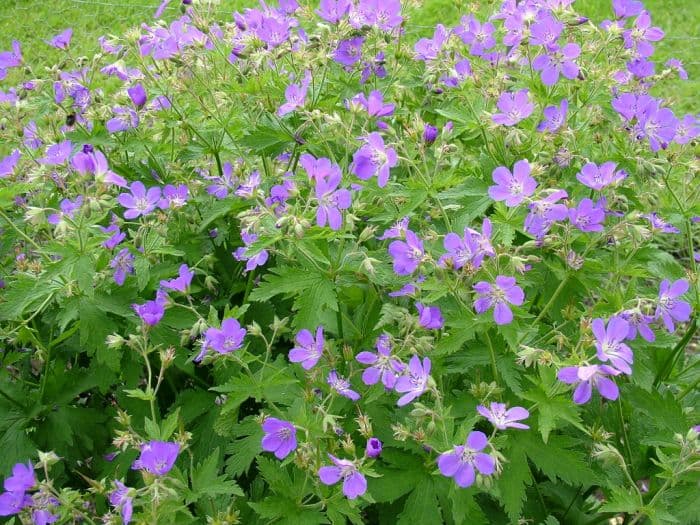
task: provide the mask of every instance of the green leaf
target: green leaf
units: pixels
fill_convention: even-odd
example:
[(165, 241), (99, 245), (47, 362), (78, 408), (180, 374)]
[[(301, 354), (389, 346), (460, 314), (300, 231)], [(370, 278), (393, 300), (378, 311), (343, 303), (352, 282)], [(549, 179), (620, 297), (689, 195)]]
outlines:
[(255, 458), (261, 451), (261, 442), (263, 433), (258, 423), (251, 418), (235, 426), (232, 433), (236, 437), (240, 437), (229, 445), (226, 452), (231, 455), (226, 462), (226, 470), (231, 476), (236, 477), (247, 471)]
[(191, 503), (203, 497), (208, 497), (220, 495), (233, 495), (243, 497), (244, 493), (234, 480), (229, 479), (224, 475), (218, 475), (220, 454), (218, 447), (201, 463), (197, 465), (192, 473), (192, 493), (187, 497), (187, 502)]
[(423, 478), (418, 484), (408, 497), (404, 506), (403, 511), (398, 515), (397, 525), (407, 525), (431, 523), (435, 523), (440, 515), (440, 509), (438, 501), (438, 495), (432, 479), (428, 478)]
[(582, 485), (586, 487), (599, 483), (598, 477), (585, 461), (586, 455), (580, 451), (581, 445), (573, 440), (562, 436), (552, 435), (546, 444), (541, 441), (534, 435), (530, 433), (522, 433), (517, 436), (518, 441), (522, 443), (527, 455), (542, 472), (554, 482), (559, 479), (573, 485)]
[(451, 503), (452, 517), (456, 525), (485, 525), (489, 523), (488, 520), (474, 498), (474, 491), (460, 488), (453, 483), (449, 492), (449, 498)]
[(525, 450), (513, 442), (508, 451), (504, 454), (508, 462), (504, 464), (503, 471), (496, 483), (501, 496), (500, 499), (503, 506), (512, 522), (517, 522), (520, 517), (522, 510), (526, 493), (526, 486), (531, 484), (532, 480), (531, 474)]

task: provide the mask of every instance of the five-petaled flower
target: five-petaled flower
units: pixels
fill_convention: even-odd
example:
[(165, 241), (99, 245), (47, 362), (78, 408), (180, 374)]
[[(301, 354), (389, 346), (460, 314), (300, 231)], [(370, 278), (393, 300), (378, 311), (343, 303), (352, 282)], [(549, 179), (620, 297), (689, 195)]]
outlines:
[(369, 365), (364, 371), (362, 375), (362, 381), (367, 385), (373, 385), (381, 380), (386, 389), (392, 389), (396, 383), (398, 377), (406, 367), (399, 359), (392, 357), (391, 352), (391, 342), (388, 334), (382, 334), (377, 339), (375, 346), (377, 350), (377, 354), (367, 351), (360, 352), (355, 358), (360, 364)]
[(365, 477), (359, 471), (354, 461), (340, 459), (328, 453), (328, 455), (334, 465), (321, 467), (318, 472), (319, 477), (322, 483), (326, 485), (334, 485), (342, 479), (343, 483), (342, 492), (349, 499), (355, 499), (365, 493), (367, 489), (367, 482)]
[(557, 375), (558, 380), (567, 384), (578, 384), (573, 395), (573, 401), (577, 404), (586, 404), (591, 398), (593, 386), (597, 389), (601, 396), (606, 399), (614, 401), (619, 397), (619, 390), (615, 382), (608, 377), (620, 375), (620, 371), (608, 365), (587, 365), (578, 367), (574, 366), (561, 368)]
[(393, 260), (393, 269), (396, 274), (402, 276), (412, 274), (418, 267), (422, 261), (424, 256), (424, 250), (422, 241), (415, 233), (410, 230), (406, 230), (405, 235), (405, 241), (397, 240), (390, 243), (388, 251)]
[(503, 403), (492, 402), (488, 408), (482, 405), (477, 406), (478, 413), (487, 419), (499, 430), (504, 430), (508, 428), (525, 429), (529, 429), (529, 426), (517, 421), (529, 418), (529, 413), (524, 407), (513, 407), (507, 410), (507, 405)]
[(129, 187), (130, 193), (121, 193), (117, 199), (118, 203), (126, 209), (124, 213), (124, 218), (128, 219), (132, 219), (150, 214), (157, 208), (161, 198), (161, 189), (158, 187), (152, 187), (147, 190), (143, 183), (139, 181), (135, 181)]
[(142, 445), (140, 455), (136, 461), (132, 464), (132, 469), (137, 470), (144, 470), (156, 476), (162, 476), (168, 473), (172, 469), (180, 451), (180, 444), (173, 442), (155, 441), (151, 441)]
[(265, 434), (262, 439), (261, 445), (263, 450), (274, 453), (275, 457), (281, 460), (287, 457), (297, 447), (296, 432), (296, 428), (292, 423), (272, 417), (268, 417), (263, 421), (262, 428)]
[(295, 339), (297, 345), (291, 349), (288, 356), (290, 361), (294, 363), (301, 363), (302, 367), (306, 370), (313, 368), (318, 362), (323, 353), (324, 341), (323, 326), (318, 326), (316, 332), (316, 336), (314, 337), (309, 330), (303, 329), (298, 333)]
[(488, 438), (483, 432), (473, 431), (468, 436), (464, 445), (455, 446), (451, 451), (441, 454), (438, 458), (437, 462), (440, 472), (447, 477), (453, 478), (459, 487), (464, 488), (471, 486), (475, 482), (477, 470), (481, 475), (490, 476), (495, 472), (496, 464), (494, 457), (481, 451), (488, 445)]
[(684, 279), (680, 279), (670, 283), (667, 279), (661, 282), (659, 294), (657, 301), (656, 312), (656, 317), (662, 319), (664, 324), (669, 332), (674, 332), (675, 328), (674, 321), (681, 322), (685, 322), (689, 320), (692, 309), (690, 304), (678, 298), (687, 292), (689, 285), (688, 281)]
[(492, 177), (496, 185), (488, 187), (488, 193), (491, 198), (497, 201), (504, 201), (507, 207), (513, 207), (519, 205), (527, 198), (533, 195), (537, 186), (536, 180), (530, 175), (531, 169), (529, 162), (526, 159), (515, 162), (512, 174), (505, 166), (498, 167), (492, 172)]
[(387, 184), (390, 174), (390, 169), (396, 166), (398, 162), (398, 156), (395, 150), (386, 146), (382, 137), (378, 132), (371, 132), (364, 139), (365, 144), (353, 154), (353, 161), (350, 168), (351, 172), (363, 180), (367, 180), (376, 175), (379, 188), (383, 188)]
[(530, 102), (529, 92), (526, 88), (513, 93), (509, 92), (505, 92), (498, 98), (497, 107), (500, 112), (493, 115), (492, 119), (497, 124), (507, 126), (513, 126), (531, 115), (534, 110), (534, 104)]
[(524, 300), (524, 295), (523, 291), (516, 283), (516, 278), (499, 275), (493, 284), (485, 281), (480, 281), (474, 285), (474, 289), (479, 296), (474, 303), (474, 308), (477, 313), (482, 313), (492, 308), (495, 322), (500, 325), (509, 324), (513, 319), (513, 314), (508, 304), (519, 306), (523, 304)]
[(420, 359), (417, 355), (413, 355), (409, 362), (408, 366), (404, 371), (404, 375), (398, 378), (394, 388), (396, 392), (403, 394), (397, 402), (398, 407), (404, 406), (423, 394), (427, 390), (428, 384), (430, 378), (431, 362), (428, 357), (423, 357), (422, 364)]
[(596, 338), (595, 346), (596, 346), (598, 359), (604, 362), (609, 361), (616, 369), (625, 374), (632, 374), (631, 365), (633, 362), (633, 354), (631, 349), (623, 342), (629, 336), (629, 323), (620, 316), (616, 316), (609, 319), (606, 329), (604, 320), (600, 318), (593, 319), (592, 328), (593, 333)]
[(241, 348), (247, 332), (246, 329), (241, 327), (239, 322), (233, 318), (227, 318), (222, 321), (220, 329), (211, 327), (206, 330), (200, 353), (195, 359), (195, 361), (201, 360), (209, 348), (220, 354), (228, 354)]

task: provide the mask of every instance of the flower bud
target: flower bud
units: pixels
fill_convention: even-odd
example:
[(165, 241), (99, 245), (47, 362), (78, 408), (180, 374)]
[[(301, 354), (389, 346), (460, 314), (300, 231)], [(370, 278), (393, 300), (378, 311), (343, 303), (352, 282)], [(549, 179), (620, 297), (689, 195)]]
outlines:
[(366, 450), (365, 452), (367, 457), (374, 458), (378, 457), (382, 451), (382, 443), (377, 437), (372, 437), (367, 441)]

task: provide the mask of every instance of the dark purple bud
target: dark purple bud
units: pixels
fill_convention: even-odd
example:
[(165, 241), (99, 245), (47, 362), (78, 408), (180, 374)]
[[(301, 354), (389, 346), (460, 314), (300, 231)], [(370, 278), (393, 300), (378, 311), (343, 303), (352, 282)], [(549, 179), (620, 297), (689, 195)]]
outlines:
[(209, 236), (212, 238), (216, 238), (218, 235), (218, 229), (216, 228), (209, 230)]
[(2, 279), (0, 279), (0, 289), (4, 289), (6, 285), (5, 281)]
[(337, 436), (341, 437), (345, 434), (344, 430), (340, 427), (335, 427), (334, 430)]
[(182, 0), (182, 4), (185, 5), (190, 5), (192, 4), (192, 0)]
[(372, 437), (367, 441), (366, 450), (366, 456), (372, 458), (378, 457), (382, 451), (382, 442), (378, 438)]
[(90, 144), (84, 144), (84, 145), (82, 149), (83, 153), (88, 154), (89, 154), (94, 152), (94, 149), (92, 145)]
[(429, 124), (425, 124), (423, 134), (423, 140), (426, 144), (430, 144), (434, 143), (437, 137), (438, 133), (438, 128)]
[(127, 92), (131, 100), (136, 107), (140, 108), (144, 106), (147, 100), (147, 95), (145, 90), (143, 86), (139, 83), (127, 89)]

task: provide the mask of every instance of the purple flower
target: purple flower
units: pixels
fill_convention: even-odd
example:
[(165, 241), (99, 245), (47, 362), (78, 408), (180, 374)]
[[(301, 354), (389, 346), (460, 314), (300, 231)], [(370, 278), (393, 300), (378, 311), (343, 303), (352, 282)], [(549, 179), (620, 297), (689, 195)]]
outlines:
[(111, 134), (136, 128), (139, 126), (140, 120), (137, 112), (130, 108), (120, 107), (118, 106), (113, 108), (114, 117), (106, 122), (106, 130)]
[(441, 52), (444, 45), (450, 36), (450, 32), (442, 24), (438, 24), (432, 38), (421, 38), (414, 46), (414, 50), (417, 60), (426, 62), (430, 62), (437, 59)]
[(336, 24), (348, 14), (352, 4), (352, 0), (321, 0), (320, 2), (319, 9), (315, 11), (322, 19), (332, 24)]
[(122, 524), (127, 525), (131, 522), (133, 511), (133, 498), (129, 496), (130, 488), (120, 481), (114, 480), (116, 489), (109, 494), (109, 501), (111, 505), (120, 512), (122, 519)]
[(538, 125), (537, 130), (541, 132), (548, 131), (554, 133), (560, 129), (566, 121), (568, 109), (568, 99), (562, 99), (559, 107), (554, 105), (546, 107), (543, 111), (544, 119)]
[(30, 121), (23, 129), (23, 135), (24, 139), (23, 142), (29, 149), (35, 150), (42, 146), (43, 142), (40, 138), (38, 134), (38, 130), (35, 121)]
[(44, 509), (35, 509), (32, 513), (32, 521), (33, 525), (48, 525), (54, 523), (58, 520), (60, 516), (52, 513), (48, 510)]
[(367, 440), (365, 455), (370, 458), (376, 458), (381, 454), (382, 450), (382, 443), (377, 437), (373, 437)]
[(700, 135), (700, 123), (694, 114), (686, 114), (678, 123), (674, 140), (678, 144), (686, 144), (695, 138)]
[(72, 201), (69, 199), (63, 199), (59, 205), (60, 209), (60, 213), (51, 214), (47, 217), (47, 221), (49, 224), (56, 225), (62, 221), (64, 217), (71, 219), (73, 218), (82, 205), (83, 201), (83, 196), (79, 195), (76, 199)]
[(405, 241), (395, 240), (389, 244), (388, 251), (393, 260), (393, 270), (398, 275), (410, 275), (416, 270), (422, 261), (424, 254), (423, 244), (421, 239), (412, 231), (406, 229)]
[(55, 165), (64, 165), (68, 160), (72, 151), (72, 144), (70, 140), (66, 140), (59, 143), (51, 145), (46, 149), (45, 156), (37, 160), (39, 163), (52, 166)]
[(349, 190), (345, 189), (337, 189), (341, 181), (342, 174), (339, 167), (335, 166), (327, 178), (323, 177), (316, 179), (315, 193), (319, 204), (316, 215), (316, 222), (318, 226), (323, 227), (328, 223), (329, 227), (334, 230), (339, 230), (342, 225), (342, 217), (341, 210), (348, 209), (351, 205), (351, 194)]
[(132, 465), (132, 469), (137, 470), (145, 470), (150, 473), (157, 476), (162, 476), (168, 473), (172, 469), (180, 451), (180, 445), (174, 442), (150, 441), (142, 446), (140, 456)]
[(438, 457), (437, 464), (442, 475), (454, 479), (457, 485), (462, 488), (470, 487), (475, 481), (477, 470), (481, 475), (490, 476), (495, 472), (495, 460), (491, 455), (481, 452), (488, 444), (488, 438), (483, 432), (473, 431), (468, 436), (464, 445), (455, 446), (451, 451), (443, 453)]
[(649, 142), (651, 150), (655, 152), (661, 149), (666, 149), (671, 141), (675, 138), (677, 129), (679, 122), (671, 109), (661, 107), (659, 100), (654, 100), (649, 103), (637, 114), (638, 122), (634, 129), (637, 134), (637, 139), (640, 140), (646, 138)]
[(269, 255), (268, 250), (261, 250), (255, 254), (248, 254), (249, 249), (248, 247), (258, 240), (258, 235), (242, 231), (241, 236), (245, 246), (237, 248), (232, 254), (235, 259), (239, 261), (247, 261), (244, 273), (251, 271), (257, 267), (262, 266), (267, 262)]
[(679, 234), (680, 230), (668, 222), (664, 219), (658, 216), (656, 212), (651, 213), (643, 216), (649, 221), (651, 227), (653, 231), (657, 231), (663, 233), (675, 234)]
[(642, 0), (613, 0), (612, 3), (614, 13), (617, 18), (627, 18), (639, 15), (644, 9)]
[(124, 284), (127, 274), (134, 273), (134, 263), (135, 257), (130, 252), (128, 248), (124, 248), (110, 261), (110, 267), (115, 270), (113, 277), (116, 284), (120, 286)]
[(631, 375), (632, 371), (630, 366), (633, 362), (633, 354), (631, 349), (623, 341), (628, 338), (630, 328), (628, 322), (621, 317), (611, 317), (606, 328), (604, 319), (598, 318), (594, 319), (592, 323), (592, 330), (596, 340), (595, 344), (596, 346), (598, 359), (604, 362), (609, 361), (616, 369), (625, 374)]
[(606, 376), (616, 376), (620, 374), (620, 371), (607, 365), (588, 365), (590, 366), (570, 367), (565, 367), (559, 370), (557, 377), (559, 381), (568, 384), (578, 384), (573, 395), (573, 401), (577, 404), (586, 404), (591, 398), (593, 386), (597, 389), (601, 396), (609, 400), (613, 401), (617, 399), (619, 395), (619, 390), (615, 382)]
[(654, 51), (654, 46), (649, 42), (655, 42), (664, 38), (664, 31), (657, 27), (651, 27), (651, 18), (648, 11), (642, 11), (636, 19), (632, 28), (623, 32), (624, 47), (627, 49), (633, 49), (636, 55), (643, 58), (651, 56)]
[(14, 150), (11, 154), (1, 159), (0, 160), (0, 178), (3, 178), (13, 174), (22, 153), (18, 150)]
[(395, 108), (395, 104), (384, 104), (382, 92), (374, 89), (367, 98), (364, 93), (360, 93), (354, 96), (353, 98), (346, 102), (346, 106), (350, 108), (355, 107), (362, 107), (370, 116), (379, 118), (381, 117), (393, 115)]
[(433, 144), (437, 138), (439, 132), (438, 128), (430, 124), (425, 124), (424, 127), (422, 138), (424, 142), (429, 145)]
[(127, 89), (128, 95), (134, 105), (138, 108), (142, 108), (146, 104), (147, 100), (147, 94), (142, 84), (138, 83)]
[(538, 15), (536, 20), (530, 27), (530, 35), (529, 44), (534, 45), (541, 45), (547, 48), (555, 46), (564, 28), (564, 24), (556, 19), (547, 11), (541, 11)]
[(562, 190), (554, 190), (551, 194), (544, 198), (533, 202), (529, 205), (530, 212), (527, 216), (524, 224), (525, 230), (534, 235), (537, 239), (541, 239), (549, 230), (554, 222), (563, 220), (568, 217), (568, 210), (567, 206), (557, 202), (561, 199), (567, 197), (567, 193)]
[(303, 329), (297, 334), (295, 340), (297, 345), (290, 350), (289, 355), (289, 360), (294, 363), (301, 363), (302, 367), (306, 370), (313, 368), (318, 362), (323, 353), (324, 341), (323, 327), (319, 326), (316, 331), (316, 335), (315, 339), (309, 330)]
[(166, 289), (185, 293), (190, 285), (195, 272), (189, 268), (186, 264), (182, 264), (179, 269), (178, 277), (170, 280), (160, 280), (160, 286)]
[(136, 181), (130, 185), (129, 189), (131, 193), (121, 193), (117, 198), (117, 202), (123, 207), (127, 209), (124, 214), (124, 218), (129, 219), (133, 219), (142, 216), (146, 216), (155, 210), (159, 203), (161, 198), (161, 189), (158, 187), (152, 187), (147, 190), (142, 182)]
[(474, 289), (479, 296), (474, 303), (475, 311), (480, 314), (492, 308), (495, 310), (493, 314), (496, 324), (500, 325), (509, 324), (513, 319), (513, 314), (508, 304), (512, 304), (518, 306), (522, 305), (524, 301), (524, 292), (516, 283), (516, 279), (513, 277), (498, 275), (494, 284), (484, 281), (480, 281), (474, 285)]
[(688, 72), (684, 69), (683, 64), (680, 59), (672, 58), (665, 63), (665, 65), (677, 71), (678, 75), (681, 80), (688, 80)]
[(617, 164), (613, 162), (605, 162), (599, 166), (591, 162), (584, 165), (580, 172), (576, 176), (578, 181), (584, 185), (595, 190), (599, 191), (608, 186), (623, 180), (628, 176), (625, 170), (616, 170)]
[(69, 47), (73, 32), (72, 28), (68, 28), (59, 34), (55, 36), (50, 40), (45, 42), (51, 46), (57, 49), (61, 49), (65, 50)]
[(529, 413), (524, 407), (515, 407), (507, 409), (506, 404), (494, 402), (491, 402), (489, 409), (482, 405), (477, 406), (477, 412), (488, 420), (499, 430), (504, 430), (508, 428), (525, 429), (529, 429), (529, 426), (518, 422), (529, 417)]
[(580, 55), (581, 51), (580, 47), (574, 43), (569, 43), (560, 48), (557, 46), (547, 48), (547, 53), (540, 55), (534, 59), (532, 65), (534, 69), (541, 72), (541, 79), (544, 85), (549, 86), (555, 85), (558, 81), (561, 74), (568, 79), (575, 79), (579, 73), (579, 67), (574, 60)]
[(204, 339), (202, 343), (202, 348), (200, 353), (194, 361), (198, 361), (202, 359), (209, 348), (220, 354), (228, 354), (241, 348), (247, 332), (245, 328), (242, 328), (237, 320), (233, 318), (227, 318), (222, 321), (220, 329), (211, 327), (206, 330)]
[(82, 151), (75, 154), (71, 160), (71, 165), (79, 174), (92, 174), (98, 182), (102, 182), (122, 187), (126, 187), (127, 183), (124, 178), (110, 170), (107, 159), (101, 151), (94, 149), (90, 144), (85, 144)]
[(360, 394), (351, 389), (351, 385), (349, 381), (338, 375), (336, 371), (332, 369), (327, 378), (327, 382), (332, 389), (342, 396), (354, 401), (360, 400)]
[(408, 229), (409, 220), (411, 219), (407, 216), (400, 219), (402, 220), (396, 222), (392, 227), (384, 231), (380, 237), (377, 237), (378, 240), (395, 239), (401, 239), (405, 237), (406, 232)]
[(224, 162), (222, 168), (222, 176), (213, 176), (203, 175), (205, 179), (214, 181), (214, 184), (210, 185), (206, 188), (206, 192), (218, 199), (222, 199), (228, 196), (229, 191), (233, 190), (239, 185), (233, 174), (233, 165), (228, 162)]
[(290, 84), (285, 90), (285, 100), (287, 101), (278, 108), (277, 115), (281, 117), (296, 110), (297, 109), (303, 107), (306, 102), (307, 93), (311, 80), (311, 72), (307, 70), (300, 84)]
[(169, 184), (162, 189), (162, 197), (158, 203), (158, 207), (164, 210), (169, 209), (179, 208), (183, 206), (187, 203), (189, 192), (187, 185), (183, 184), (176, 186)]
[(431, 362), (428, 357), (424, 357), (422, 363), (420, 359), (417, 355), (413, 355), (409, 362), (407, 369), (404, 370), (404, 375), (398, 378), (394, 388), (396, 392), (404, 394), (397, 402), (398, 407), (402, 407), (411, 402), (421, 395), (426, 391), (430, 377), (429, 375), (431, 368)]
[(661, 318), (668, 331), (672, 333), (675, 329), (674, 320), (680, 322), (685, 322), (689, 320), (692, 309), (689, 303), (678, 299), (688, 291), (689, 287), (688, 281), (684, 279), (677, 280), (672, 283), (665, 279), (661, 282), (655, 315), (657, 319)]
[(387, 148), (381, 135), (377, 132), (372, 132), (364, 138), (365, 144), (353, 154), (353, 162), (350, 168), (351, 172), (363, 180), (367, 180), (376, 175), (377, 177), (378, 187), (383, 188), (387, 184), (390, 173), (390, 169), (396, 166), (398, 162), (398, 157), (396, 151), (391, 148)]
[(143, 304), (132, 304), (132, 307), (142, 321), (144, 323), (149, 326), (154, 326), (158, 324), (162, 318), (165, 312), (165, 307), (167, 296), (164, 292), (158, 291), (155, 300), (148, 301)]
[(401, 4), (400, 0), (359, 0), (359, 2), (351, 7), (350, 14), (350, 24), (357, 29), (367, 26), (375, 26), (383, 31), (388, 32), (402, 23), (403, 19), (400, 14), (401, 10)]
[(579, 203), (577, 207), (569, 209), (569, 219), (574, 226), (583, 232), (599, 232), (604, 230), (603, 223), (605, 219), (605, 211), (604, 207), (593, 203), (592, 199), (586, 198)]
[(23, 492), (8, 492), (10, 491), (0, 494), (0, 516), (11, 516), (20, 513), (23, 509), (32, 505), (32, 498)]
[(529, 90), (523, 89), (514, 93), (508, 92), (504, 92), (498, 99), (497, 106), (501, 113), (494, 114), (492, 118), (495, 123), (500, 125), (511, 126), (515, 125), (532, 114), (534, 106), (529, 99)]
[(25, 463), (18, 463), (13, 466), (11, 476), (6, 478), (3, 485), (5, 490), (11, 492), (26, 492), (35, 486), (37, 482), (33, 466), (31, 462)]
[(441, 256), (438, 262), (438, 266), (445, 267), (449, 265), (453, 268), (458, 270), (469, 264), (475, 268), (479, 268), (484, 256), (478, 241), (479, 235), (477, 231), (476, 236), (472, 230), (465, 228), (463, 237), (451, 232), (446, 235), (443, 241), (443, 246), (448, 252)]
[(519, 205), (527, 198), (533, 195), (537, 186), (536, 180), (530, 175), (531, 169), (528, 160), (520, 160), (515, 163), (512, 174), (505, 166), (498, 167), (492, 172), (492, 177), (496, 185), (488, 187), (488, 193), (491, 198), (497, 201), (505, 201), (506, 206), (511, 207)]
[(297, 447), (296, 432), (296, 428), (292, 423), (272, 417), (266, 417), (261, 427), (265, 433), (262, 439), (261, 446), (264, 451), (273, 452), (276, 457), (281, 460), (287, 457)]
[(384, 78), (388, 75), (385, 66), (385, 56), (384, 52), (378, 52), (374, 58), (369, 60), (363, 61), (360, 80), (360, 84), (364, 84), (374, 75), (378, 78)]
[[(107, 234), (112, 234), (109, 238), (102, 243), (102, 246), (107, 249), (112, 250), (124, 240), (126, 236), (126, 233), (122, 232), (117, 224), (113, 221), (114, 222), (107, 227), (100, 227), (101, 232)], [(113, 219), (116, 219), (116, 216), (113, 216)]]
[(425, 306), (420, 303), (416, 303), (416, 307), (419, 315), (419, 325), (426, 329), (434, 329), (438, 330), (442, 328), (444, 324), (444, 320), (440, 308), (436, 306)]
[(246, 198), (252, 198), (255, 194), (257, 189), (260, 185), (261, 181), (261, 175), (258, 170), (254, 170), (239, 186), (234, 193), (238, 196)]
[(628, 322), (629, 327), (629, 331), (626, 338), (633, 341), (636, 337), (638, 332), (646, 341), (653, 342), (655, 339), (655, 335), (649, 326), (654, 320), (652, 316), (642, 313), (639, 309), (623, 311), (620, 316)]
[(13, 40), (11, 46), (12, 44), (12, 51), (4, 51), (0, 52), (0, 70), (19, 67), (23, 61), (21, 50), (20, 42), (16, 40)]
[(396, 383), (398, 375), (404, 370), (405, 366), (401, 361), (391, 356), (391, 343), (388, 335), (383, 334), (378, 337), (375, 345), (377, 353), (365, 351), (359, 353), (355, 358), (359, 363), (370, 366), (363, 371), (362, 380), (366, 385), (373, 385), (381, 380), (386, 389), (392, 389)]
[(495, 30), (494, 26), (490, 21), (482, 24), (472, 15), (467, 16), (463, 16), (461, 20), (460, 25), (455, 28), (455, 34), (460, 37), (463, 43), (470, 46), (470, 54), (477, 56), (481, 56), (495, 45), (496, 41), (493, 35)]
[(358, 470), (353, 461), (340, 459), (330, 454), (327, 454), (335, 466), (324, 466), (319, 469), (318, 474), (322, 483), (326, 485), (333, 485), (343, 479), (343, 494), (349, 499), (355, 499), (365, 493), (367, 488), (367, 483), (366, 479)]
[(358, 63), (362, 57), (362, 49), (365, 39), (361, 35), (350, 39), (341, 41), (333, 54), (333, 58), (336, 62), (349, 68)]

